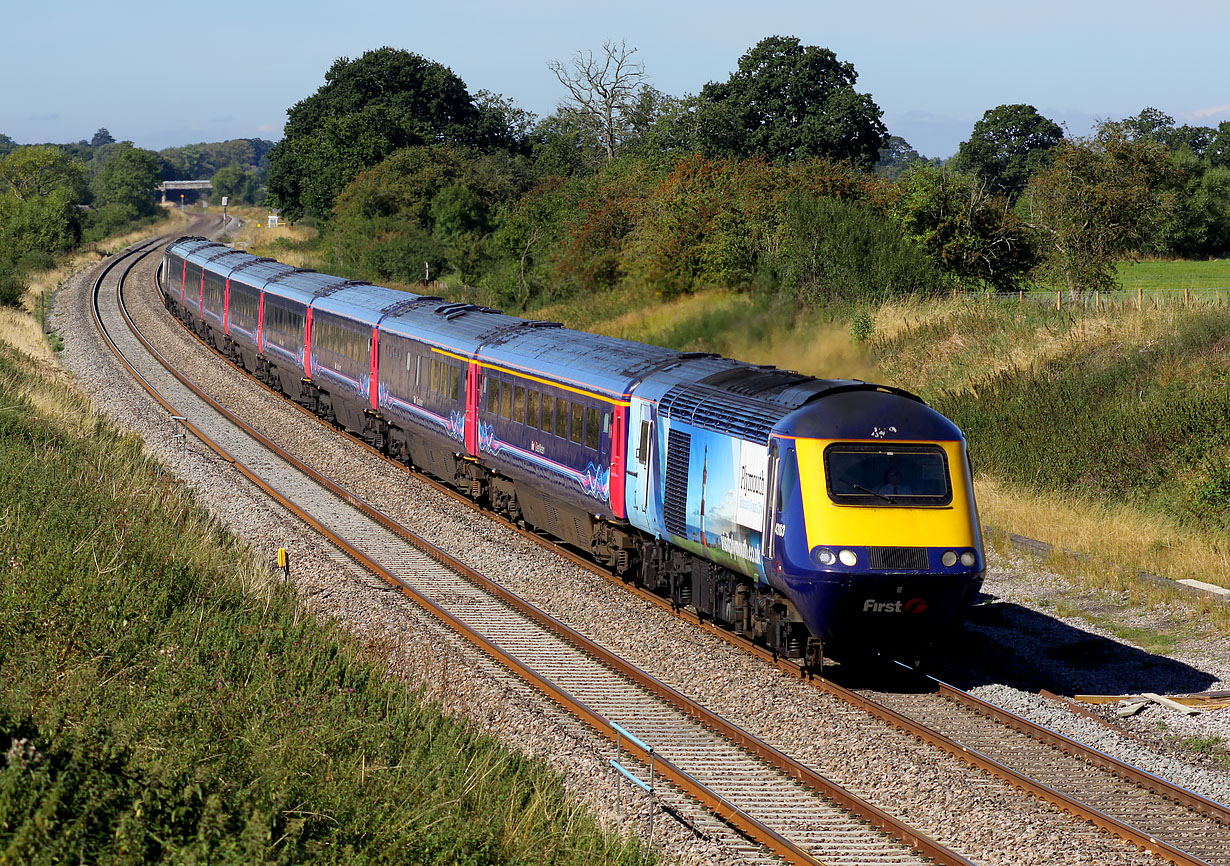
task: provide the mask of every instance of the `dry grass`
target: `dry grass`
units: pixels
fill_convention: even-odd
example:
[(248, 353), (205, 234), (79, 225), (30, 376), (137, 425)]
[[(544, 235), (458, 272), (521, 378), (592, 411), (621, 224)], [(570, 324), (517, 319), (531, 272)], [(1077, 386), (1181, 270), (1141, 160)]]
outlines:
[[(1028, 305), (1022, 310), (1010, 301), (991, 302), (964, 297), (944, 300), (906, 299), (886, 303), (875, 312), (875, 347), (880, 358), (880, 367), (901, 386), (925, 392), (931, 386), (963, 391), (976, 381), (1011, 370), (1030, 371), (1054, 359), (1079, 353), (1114, 351), (1126, 346), (1143, 346), (1174, 331), (1176, 320), (1186, 312), (1179, 304), (1141, 310), (1121, 306), (1099, 312), (1042, 310)], [(927, 335), (928, 339), (911, 338), (911, 334)]]
[(1182, 527), (1159, 515), (1115, 504), (1099, 503), (1072, 495), (1034, 493), (984, 476), (976, 481), (976, 492), (980, 516), (986, 525), (1052, 544), (1056, 549), (1088, 555), (1094, 559), (1092, 576), (1107, 575), (1107, 562), (1115, 565), (1112, 583), (1118, 587), (1122, 578), (1133, 578), (1136, 571), (1145, 571), (1174, 579), (1193, 579), (1230, 588), (1230, 543), (1226, 538)]
[(883, 381), (885, 376), (867, 346), (853, 341), (847, 326), (813, 317), (803, 317), (769, 334), (767, 342), (737, 333), (730, 336), (725, 354), (756, 364), (771, 364), (821, 378), (839, 378)]
[(269, 212), (267, 208), (247, 207), (230, 207), (227, 212), (245, 221), (237, 234), (226, 241), (231, 245), (257, 255), (270, 256), (295, 267), (315, 267), (309, 253), (299, 251), (290, 246), (274, 243), (280, 240), (295, 244), (316, 238), (317, 232), (312, 226), (292, 225), (282, 221), (275, 227), (268, 227)]
[(535, 311), (534, 316), (558, 320), (571, 327), (656, 345), (667, 345), (694, 351), (710, 351), (756, 364), (769, 364), (823, 378), (848, 378), (883, 381), (884, 375), (867, 346), (853, 342), (847, 324), (834, 321), (823, 313), (799, 311), (797, 316), (784, 315), (781, 307), (766, 306), (763, 299), (744, 293), (719, 290), (705, 290), (666, 301), (633, 291), (622, 291), (580, 301), (570, 301)]
[(28, 357), (38, 376), (19, 382), (9, 383), (9, 387), (27, 398), (45, 417), (71, 432), (83, 434), (95, 423), (95, 414), (71, 384), (71, 378), (58, 362), (54, 341), (48, 338), (37, 315), (43, 303), (50, 305), (52, 296), (73, 275), (93, 266), (114, 252), (157, 234), (173, 232), (186, 221), (178, 210), (168, 210), (168, 221), (124, 235), (109, 238), (103, 243), (89, 245), (64, 258), (55, 269), (29, 274), (30, 285), (22, 300), (22, 308), (0, 307), (0, 341)]

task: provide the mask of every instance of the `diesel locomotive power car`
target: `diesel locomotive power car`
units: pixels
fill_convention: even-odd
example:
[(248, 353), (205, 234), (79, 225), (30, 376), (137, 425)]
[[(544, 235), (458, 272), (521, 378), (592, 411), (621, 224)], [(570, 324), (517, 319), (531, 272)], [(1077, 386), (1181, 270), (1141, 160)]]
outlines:
[(957, 628), (982, 583), (984, 560), (964, 436), (950, 421), (903, 390), (852, 380), (825, 380), (705, 354), (689, 353), (565, 329), (557, 323), (524, 320), (476, 305), (450, 302), (303, 270), (198, 238), (180, 238), (167, 246), (160, 286), (166, 307), (211, 346), (264, 383), (397, 460), (421, 468), (497, 512), (578, 548), (614, 571), (790, 658), (817, 662), (835, 647), (915, 650)]

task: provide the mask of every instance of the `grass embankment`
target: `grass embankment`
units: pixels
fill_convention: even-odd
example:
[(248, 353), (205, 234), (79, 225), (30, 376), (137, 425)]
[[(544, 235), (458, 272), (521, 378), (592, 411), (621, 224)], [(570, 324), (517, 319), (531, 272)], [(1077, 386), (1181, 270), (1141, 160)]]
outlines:
[(143, 456), (140, 441), (119, 434), (96, 417), (42, 350), (37, 327), (27, 319), (6, 318), (0, 331), (0, 693), (0, 862), (30, 864), (73, 862), (248, 864), (258, 862), (402, 863), (541, 863), (639, 862), (638, 849), (600, 832), (589, 815), (567, 797), (558, 774), (501, 746), (472, 726), (448, 719), (387, 673), (349, 637), (301, 612), (292, 594), (253, 562), (253, 557), (192, 502), (179, 483)]
[[(978, 472), (979, 505), (988, 524), (1086, 554), (1122, 568), (1100, 576), (1103, 583), (1145, 592), (1119, 571), (1145, 570), (1175, 578), (1194, 578), (1230, 587), (1230, 548), (1226, 534), (1230, 496), (1230, 308), (1170, 305), (1140, 311), (1120, 308), (1112, 312), (1056, 311), (1037, 307), (963, 302), (902, 304), (881, 311), (882, 324), (872, 344), (889, 379), (912, 384), (962, 426), (968, 436)], [(1211, 608), (1224, 629), (1230, 621), (1220, 607)]]

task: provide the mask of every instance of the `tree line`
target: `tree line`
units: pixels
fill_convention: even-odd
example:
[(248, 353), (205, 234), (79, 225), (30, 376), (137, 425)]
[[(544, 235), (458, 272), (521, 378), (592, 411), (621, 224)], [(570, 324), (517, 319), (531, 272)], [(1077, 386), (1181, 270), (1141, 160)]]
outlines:
[(653, 88), (634, 48), (615, 41), (548, 66), (563, 88), (556, 112), (537, 119), (501, 94), (471, 93), (453, 71), (417, 54), (387, 47), (335, 61), (317, 92), (289, 108), (285, 136), (269, 153), (268, 198), (291, 220), (309, 220), (321, 228), (320, 250), (332, 266), (369, 279), (408, 282), (448, 272), (487, 291), (496, 302), (521, 308), (581, 293), (637, 285), (667, 296), (711, 286), (787, 293), (808, 304), (971, 287), (1004, 292), (1040, 282), (1082, 292), (1111, 286), (1116, 258), (1140, 254), (1192, 257), (1219, 256), (1230, 250), (1230, 122), (1214, 128), (1180, 126), (1153, 108), (1074, 137), (1027, 105), (1002, 105), (987, 111), (950, 161), (927, 160), (886, 130), (872, 96), (858, 91), (856, 69), (827, 49), (774, 35), (749, 48), (726, 80), (709, 82), (697, 94), (674, 98)]
[(68, 144), (18, 145), (8, 136), (0, 135), (0, 304), (17, 304), (24, 293), (29, 271), (52, 268), (55, 256), (79, 246), (146, 223), (157, 216), (155, 188), (163, 180), (212, 178), (215, 199), (228, 194), (234, 202), (263, 203), (268, 153), (274, 143), (256, 139), (194, 145), (155, 152), (135, 147), (131, 141), (118, 141), (103, 127), (90, 139)]

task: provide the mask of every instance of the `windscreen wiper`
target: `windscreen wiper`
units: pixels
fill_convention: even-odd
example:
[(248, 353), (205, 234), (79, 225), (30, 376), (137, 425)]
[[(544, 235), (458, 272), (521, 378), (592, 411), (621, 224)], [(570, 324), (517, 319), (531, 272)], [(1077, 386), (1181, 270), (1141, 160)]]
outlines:
[(840, 481), (857, 490), (884, 500), (890, 504), (898, 504), (895, 500), (884, 494), (875, 491), (858, 484), (850, 482), (844, 479), (839, 479)]

